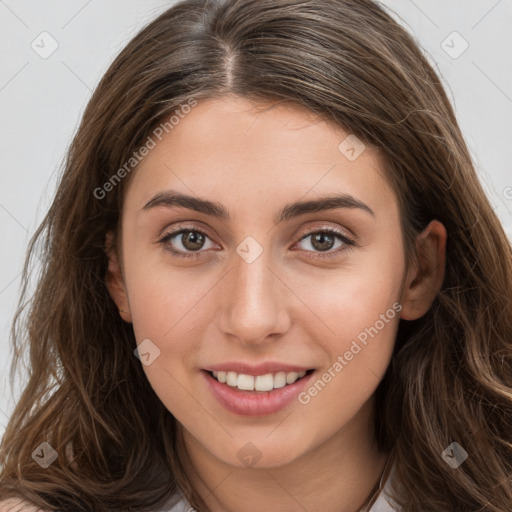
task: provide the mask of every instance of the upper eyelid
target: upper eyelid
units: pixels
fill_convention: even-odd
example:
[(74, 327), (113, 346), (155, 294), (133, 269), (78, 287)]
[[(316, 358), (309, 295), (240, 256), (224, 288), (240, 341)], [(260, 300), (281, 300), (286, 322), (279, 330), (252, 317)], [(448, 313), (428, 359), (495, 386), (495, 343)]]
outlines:
[(342, 229), (333, 227), (328, 225), (316, 227), (306, 229), (306, 230), (299, 239), (299, 241), (305, 237), (315, 233), (324, 231), (331, 232), (349, 240), (355, 242), (356, 237), (347, 233), (347, 230)]
[(181, 225), (168, 231), (164, 230), (162, 234), (159, 236), (159, 240), (169, 237), (173, 237), (180, 234), (184, 231), (195, 231), (203, 233), (212, 239), (215, 238), (211, 234), (209, 230), (200, 226), (196, 226), (190, 225), (192, 226)]

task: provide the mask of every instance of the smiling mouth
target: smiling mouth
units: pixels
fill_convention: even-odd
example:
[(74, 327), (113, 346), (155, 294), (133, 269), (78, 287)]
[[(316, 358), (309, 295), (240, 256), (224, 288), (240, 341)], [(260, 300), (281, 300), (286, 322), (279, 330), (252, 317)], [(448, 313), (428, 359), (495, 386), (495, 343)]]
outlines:
[(207, 371), (211, 376), (220, 383), (243, 391), (258, 392), (267, 392), (286, 387), (300, 380), (314, 371), (314, 369), (300, 372), (283, 372), (269, 373), (262, 375), (255, 376), (231, 371)]

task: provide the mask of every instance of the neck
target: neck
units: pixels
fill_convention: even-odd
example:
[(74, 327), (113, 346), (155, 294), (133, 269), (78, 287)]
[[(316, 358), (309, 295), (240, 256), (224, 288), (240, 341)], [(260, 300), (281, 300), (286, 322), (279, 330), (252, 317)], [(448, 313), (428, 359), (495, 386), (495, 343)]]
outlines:
[(248, 468), (229, 465), (205, 450), (199, 442), (184, 430), (183, 437), (185, 448), (181, 457), (186, 476), (207, 505), (210, 512), (259, 512), (263, 509), (272, 510), (286, 510), (290, 512), (303, 512), (307, 510), (321, 510), (325, 512), (358, 512), (369, 504), (379, 487), (389, 454), (379, 451), (374, 438), (373, 396), (346, 425), (323, 443), (313, 448), (289, 463), (275, 467), (264, 468), (254, 467)]

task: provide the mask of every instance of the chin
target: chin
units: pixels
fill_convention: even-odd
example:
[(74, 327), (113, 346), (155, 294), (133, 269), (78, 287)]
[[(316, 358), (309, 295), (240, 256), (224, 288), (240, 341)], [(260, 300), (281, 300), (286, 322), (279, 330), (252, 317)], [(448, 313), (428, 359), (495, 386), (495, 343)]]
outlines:
[[(215, 455), (227, 464), (241, 469), (245, 468), (270, 469), (284, 466), (293, 462), (302, 456), (304, 452), (300, 450), (296, 443), (282, 444), (279, 439), (271, 441), (264, 438), (260, 440), (248, 441), (241, 441), (234, 443), (227, 449), (225, 449)], [(227, 452), (235, 455), (226, 458)], [(216, 450), (219, 449), (217, 444)]]

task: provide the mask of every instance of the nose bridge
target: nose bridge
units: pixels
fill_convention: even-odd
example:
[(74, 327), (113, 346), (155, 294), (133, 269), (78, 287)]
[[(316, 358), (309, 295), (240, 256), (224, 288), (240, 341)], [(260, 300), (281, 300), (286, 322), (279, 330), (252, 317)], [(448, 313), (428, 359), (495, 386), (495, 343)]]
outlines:
[(249, 236), (237, 248), (237, 253), (234, 257), (234, 266), (229, 274), (224, 292), (225, 296), (221, 302), (224, 333), (233, 335), (245, 344), (254, 344), (263, 342), (269, 335), (282, 332), (288, 327), (286, 311), (282, 302), (282, 291), (277, 278), (268, 267), (272, 267), (271, 249), (265, 248)]

